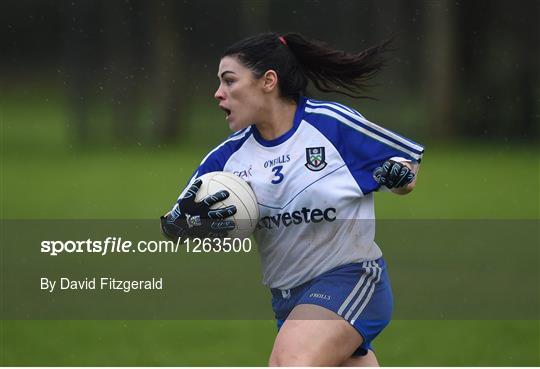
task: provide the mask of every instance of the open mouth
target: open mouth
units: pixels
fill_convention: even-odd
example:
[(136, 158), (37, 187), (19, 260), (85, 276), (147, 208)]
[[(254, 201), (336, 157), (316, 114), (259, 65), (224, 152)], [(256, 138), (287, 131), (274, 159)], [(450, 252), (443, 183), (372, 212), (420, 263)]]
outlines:
[(231, 112), (231, 110), (220, 106), (220, 107), (226, 114), (226, 119), (230, 116)]

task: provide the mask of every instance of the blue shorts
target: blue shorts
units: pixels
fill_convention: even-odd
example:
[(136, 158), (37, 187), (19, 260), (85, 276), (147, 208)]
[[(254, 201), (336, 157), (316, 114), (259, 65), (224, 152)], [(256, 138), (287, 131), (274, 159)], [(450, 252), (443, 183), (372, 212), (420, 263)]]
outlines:
[(321, 306), (334, 312), (350, 323), (359, 333), (363, 338), (363, 343), (352, 355), (365, 355), (368, 349), (372, 350), (371, 343), (390, 321), (393, 307), (392, 293), (383, 258), (377, 260), (344, 265), (335, 268), (301, 285), (289, 290), (271, 289), (272, 295), (272, 306), (279, 330), (295, 306), (302, 304), (311, 304)]

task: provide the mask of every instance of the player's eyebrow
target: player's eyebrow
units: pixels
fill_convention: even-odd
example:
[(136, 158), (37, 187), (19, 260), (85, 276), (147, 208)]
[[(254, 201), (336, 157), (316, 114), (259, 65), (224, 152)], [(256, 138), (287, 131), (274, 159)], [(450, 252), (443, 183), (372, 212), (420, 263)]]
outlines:
[[(232, 71), (225, 71), (221, 73), (221, 77), (222, 79), (224, 75), (228, 73), (231, 73), (236, 74)], [(218, 77), (219, 78), (220, 78), (219, 74)]]

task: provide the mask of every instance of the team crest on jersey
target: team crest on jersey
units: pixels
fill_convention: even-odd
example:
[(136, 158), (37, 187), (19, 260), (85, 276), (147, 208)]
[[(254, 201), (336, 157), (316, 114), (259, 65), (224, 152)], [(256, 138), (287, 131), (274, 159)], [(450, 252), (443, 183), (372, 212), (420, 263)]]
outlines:
[(325, 168), (327, 164), (325, 161), (325, 147), (313, 147), (309, 148), (306, 148), (306, 162), (305, 166), (312, 171), (319, 171)]

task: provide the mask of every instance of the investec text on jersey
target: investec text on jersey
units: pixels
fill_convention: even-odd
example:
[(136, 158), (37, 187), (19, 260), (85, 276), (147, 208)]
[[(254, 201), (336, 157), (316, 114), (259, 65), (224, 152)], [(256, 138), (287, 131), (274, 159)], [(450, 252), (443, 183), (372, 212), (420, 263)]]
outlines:
[(318, 223), (322, 221), (333, 222), (336, 218), (336, 208), (327, 208), (323, 210), (317, 208), (311, 209), (304, 207), (302, 209), (291, 212), (278, 213), (278, 214), (270, 216), (266, 216), (260, 219), (257, 226), (258, 229), (265, 228), (272, 230), (274, 225), (277, 229), (282, 225), (288, 227), (291, 225), (297, 225), (303, 223)]

